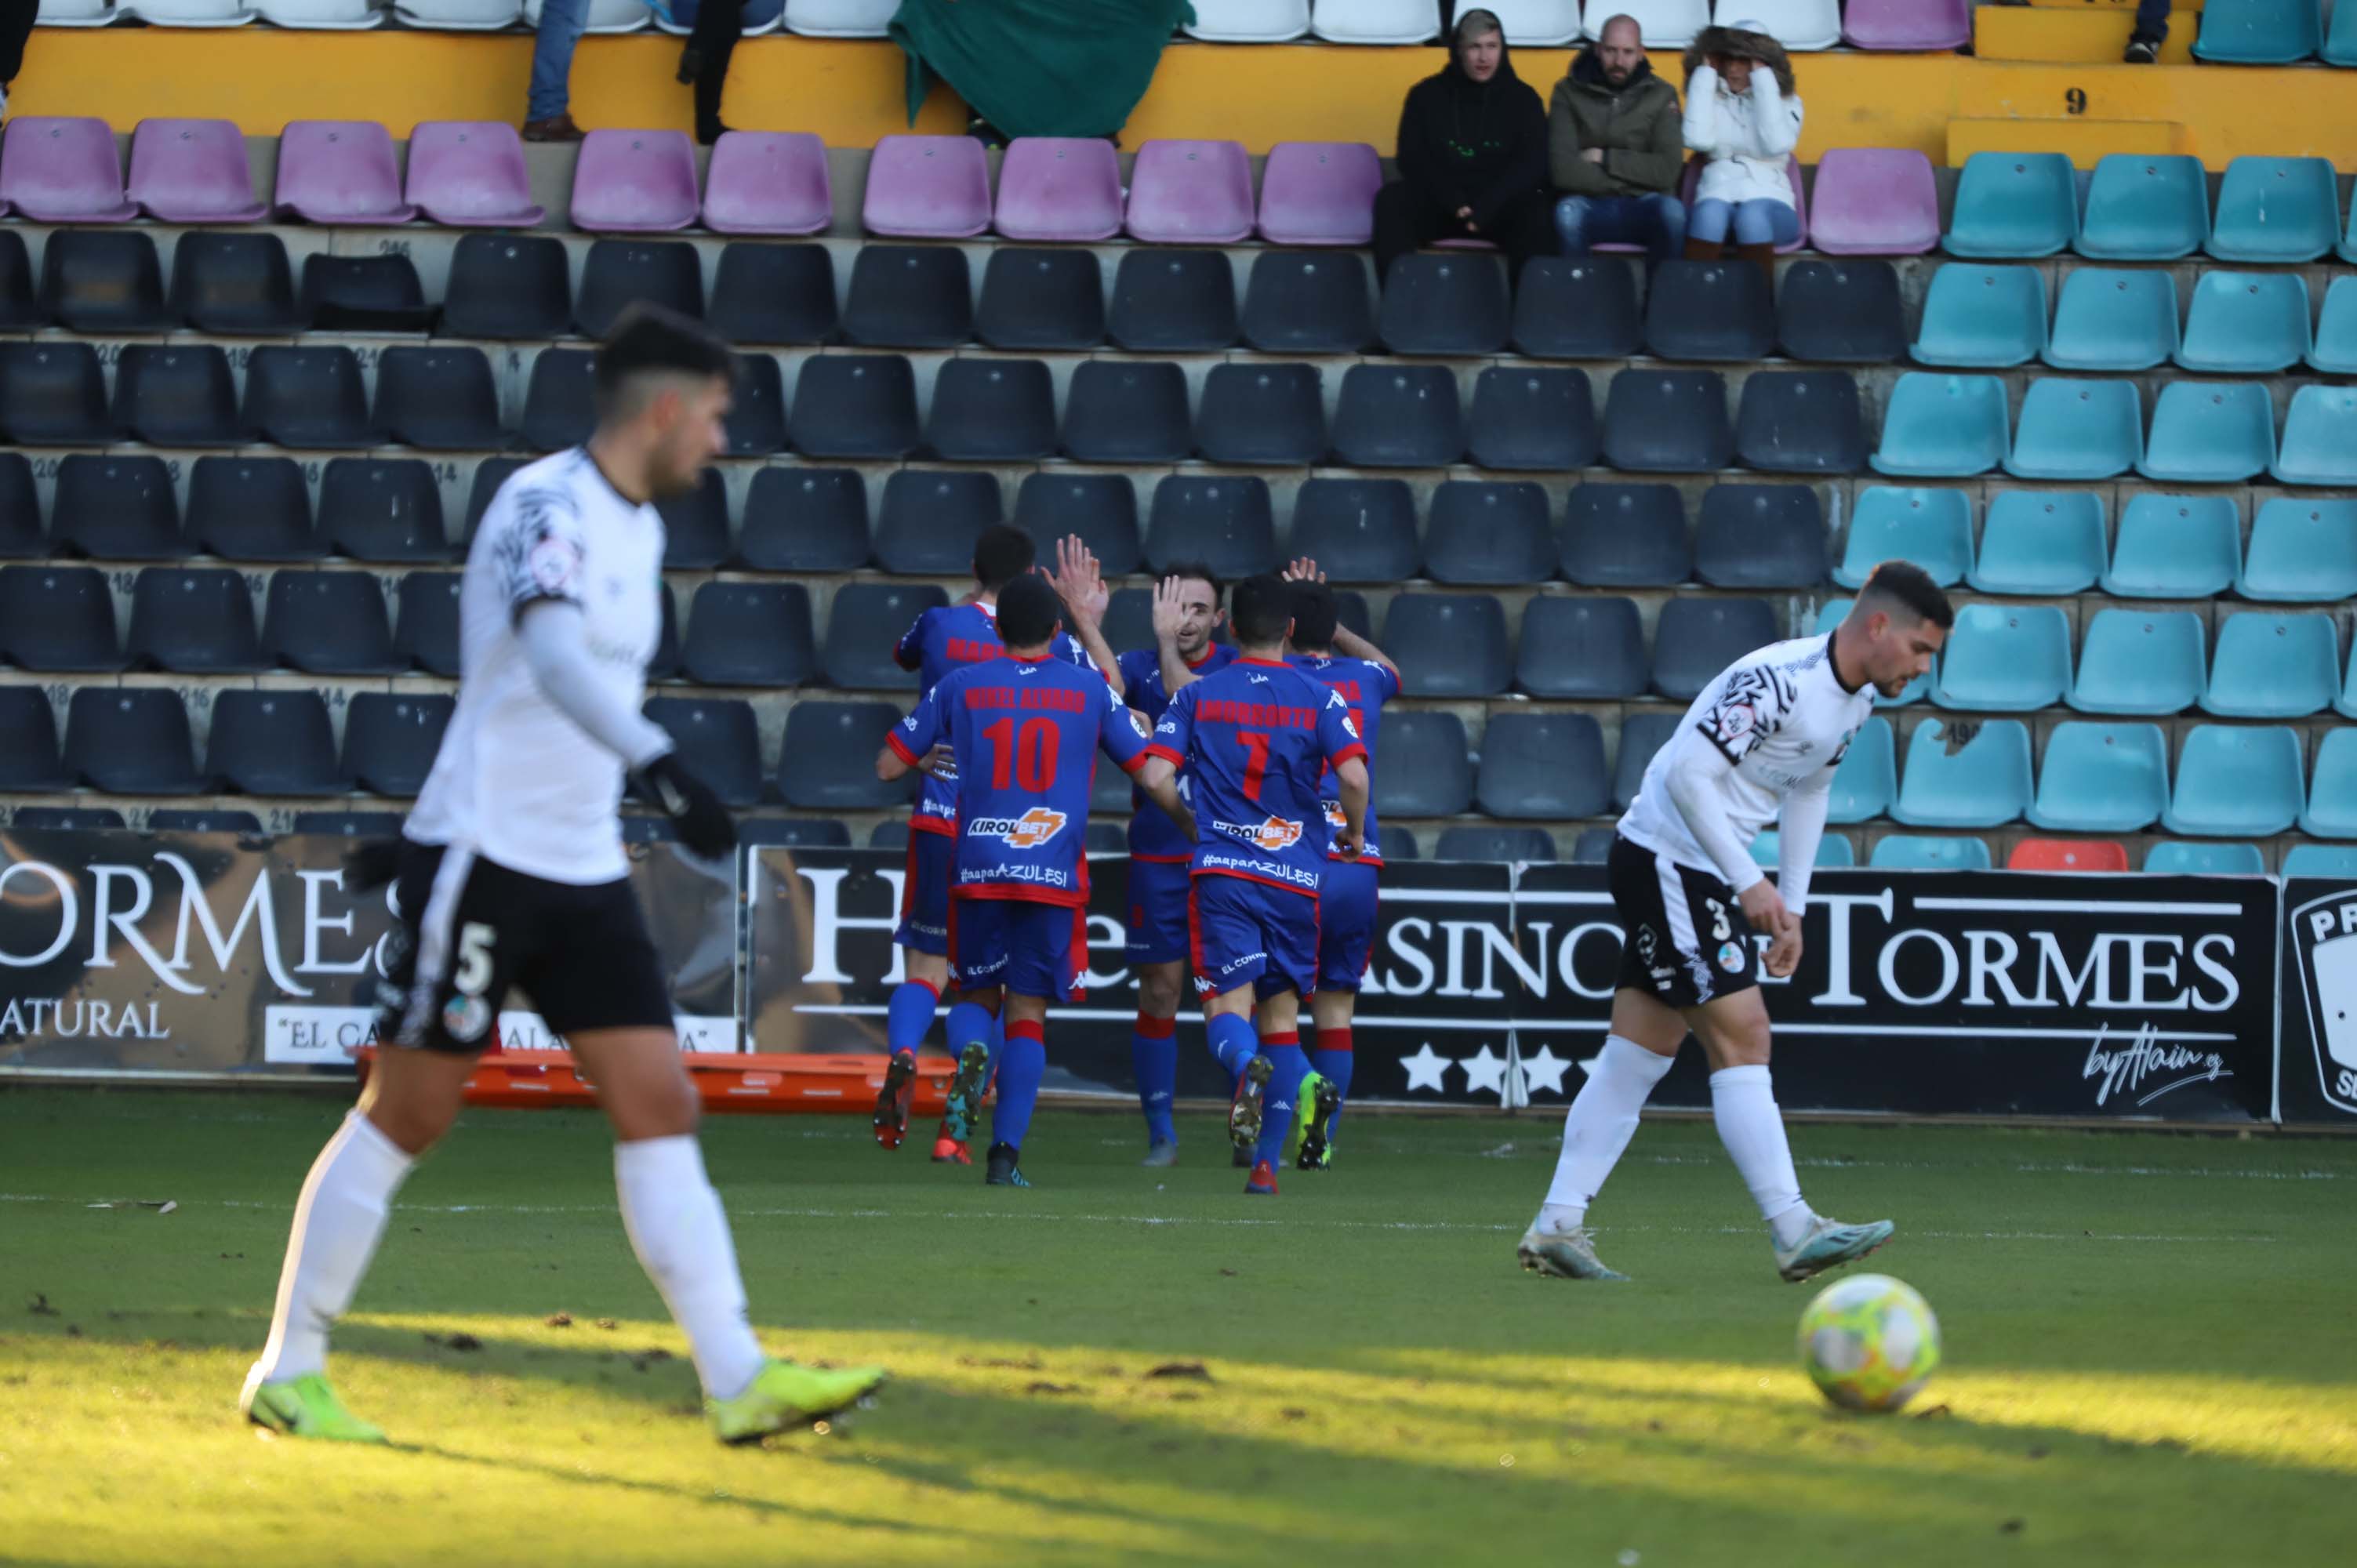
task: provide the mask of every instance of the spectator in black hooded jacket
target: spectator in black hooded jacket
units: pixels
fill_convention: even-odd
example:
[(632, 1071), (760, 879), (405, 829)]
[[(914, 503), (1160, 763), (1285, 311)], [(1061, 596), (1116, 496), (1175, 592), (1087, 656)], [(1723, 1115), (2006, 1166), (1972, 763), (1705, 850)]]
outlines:
[(1516, 272), (1525, 258), (1555, 250), (1548, 179), (1548, 128), (1545, 111), (1536, 92), (1515, 75), (1498, 18), (1488, 10), (1464, 12), (1454, 27), (1448, 67), (1412, 87), (1405, 100), (1397, 137), (1397, 179), (1379, 190), (1373, 209), (1374, 247), (1379, 274), (1398, 256), (1446, 238), (1480, 238), (1499, 245)]

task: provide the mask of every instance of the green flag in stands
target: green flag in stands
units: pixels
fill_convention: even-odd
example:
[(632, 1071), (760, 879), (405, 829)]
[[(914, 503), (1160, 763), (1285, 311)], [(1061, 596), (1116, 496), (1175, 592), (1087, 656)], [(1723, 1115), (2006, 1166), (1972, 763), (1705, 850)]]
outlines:
[(1160, 52), (1178, 27), (1196, 20), (1188, 0), (904, 0), (889, 27), (891, 36), (908, 54), (908, 110), (913, 124), (935, 74), (948, 82), (976, 113), (1008, 136), (1101, 136), (1117, 133), (1151, 81)]

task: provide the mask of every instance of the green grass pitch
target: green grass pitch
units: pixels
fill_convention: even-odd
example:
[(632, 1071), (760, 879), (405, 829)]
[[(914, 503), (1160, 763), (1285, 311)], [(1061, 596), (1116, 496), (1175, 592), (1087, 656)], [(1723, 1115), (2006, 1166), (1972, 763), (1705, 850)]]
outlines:
[(1626, 1286), (1545, 1283), (1515, 1269), (1512, 1247), (1553, 1167), (1557, 1118), (1347, 1118), (1334, 1172), (1285, 1175), (1279, 1200), (1247, 1200), (1211, 1118), (1186, 1119), (1181, 1167), (1142, 1171), (1135, 1118), (1050, 1111), (1028, 1140), (1029, 1192), (985, 1188), (977, 1173), (930, 1165), (920, 1139), (886, 1156), (854, 1118), (717, 1119), (705, 1132), (765, 1341), (778, 1354), (888, 1363), (896, 1381), (837, 1433), (725, 1450), (702, 1427), (683, 1345), (630, 1256), (614, 1208), (605, 1126), (592, 1113), (474, 1112), (411, 1180), (336, 1352), (340, 1390), (400, 1445), (374, 1451), (264, 1438), (237, 1423), (232, 1400), (264, 1331), (289, 1213), (305, 1168), (343, 1108), (324, 1099), (16, 1089), (0, 1101), (0, 1561), (85, 1563), (1535, 1563), (1659, 1568), (1695, 1564), (2347, 1563), (2357, 1476), (2357, 1143), (1821, 1125), (1793, 1130), (1808, 1196), (1842, 1218), (1895, 1217), (1900, 1236), (1872, 1264), (1921, 1288), (1943, 1321), (1947, 1369), (1900, 1417), (1838, 1416), (1795, 1366), (1793, 1328), (1811, 1289), (1779, 1283), (1747, 1196), (1706, 1124), (1648, 1122), (1595, 1216)]

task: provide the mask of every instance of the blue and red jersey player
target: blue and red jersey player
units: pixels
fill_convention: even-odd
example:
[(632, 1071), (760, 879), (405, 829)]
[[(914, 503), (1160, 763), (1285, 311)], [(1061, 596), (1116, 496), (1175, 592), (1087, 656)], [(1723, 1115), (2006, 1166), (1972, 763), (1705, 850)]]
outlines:
[[(1214, 1054), (1238, 1082), (1230, 1121), (1232, 1139), (1254, 1153), (1246, 1193), (1275, 1194), (1277, 1160), (1297, 1155), (1319, 1164), (1325, 1120), (1333, 1111), (1332, 1086), (1310, 1069), (1297, 1036), (1299, 998), (1314, 990), (1318, 959), (1318, 897), (1331, 850), (1354, 858), (1361, 848), (1368, 793), (1364, 747), (1340, 695), (1284, 659), (1292, 625), (1292, 584), (1266, 574), (1237, 585), (1230, 608), (1240, 653), (1232, 664), (1190, 682), (1173, 697), (1157, 725), (1141, 781), (1158, 795), (1184, 769), (1197, 832), (1190, 867), (1190, 960)], [(1321, 800), (1321, 781), (1330, 767), (1344, 822), (1329, 834)]]
[[(958, 783), (953, 766), (944, 761), (942, 776), (927, 774), (912, 810), (901, 900), (901, 920), (895, 935), (908, 976), (891, 995), (887, 1012), (887, 1045), (890, 1061), (873, 1120), (877, 1140), (889, 1150), (902, 1142), (916, 1075), (915, 1051), (928, 1032), (948, 977), (946, 952), (951, 870), (958, 810)], [(919, 673), (920, 699), (951, 671), (1003, 656), (996, 603), (1008, 584), (1033, 572), (1037, 549), (1028, 533), (998, 524), (977, 538), (974, 557), (975, 594), (968, 602), (929, 609), (920, 615), (895, 648), (896, 662)], [(1059, 545), (1056, 587), (1083, 607), (1069, 617), (1080, 636), (1063, 632), (1053, 639), (1053, 656), (1087, 670), (1111, 666), (1110, 653), (1095, 630), (1105, 596), (1095, 561), (1075, 538)], [(932, 1151), (935, 1160), (971, 1163), (961, 1138), (952, 1136), (947, 1116)], [(952, 1014), (947, 1029), (952, 1045), (974, 1030), (977, 1017)], [(971, 1085), (972, 1098), (978, 1099), (984, 1085)]]
[[(1130, 858), (1126, 956), (1137, 980), (1139, 994), (1132, 1042), (1134, 1069), (1150, 1144), (1144, 1163), (1152, 1167), (1176, 1164), (1177, 1144), (1172, 1111), (1177, 1075), (1176, 1020), (1182, 996), (1189, 942), (1187, 896), (1194, 842), (1140, 789), (1128, 830)], [(1206, 564), (1177, 564), (1156, 586), (1153, 595), (1155, 647), (1122, 653), (1118, 662), (1127, 703), (1151, 725), (1158, 723), (1177, 691), (1234, 660), (1234, 647), (1213, 639), (1222, 619), (1220, 581)], [(1183, 773), (1178, 782), (1182, 794), (1188, 787)]]
[[(1097, 674), (1050, 656), (1060, 607), (1046, 581), (1027, 575), (1002, 590), (998, 609), (1007, 656), (952, 671), (940, 680), (888, 736), (877, 770), (886, 779), (942, 765), (942, 746), (958, 771), (960, 794), (945, 930), (951, 978), (961, 1002), (1004, 1016), (1004, 1039), (996, 1068), (998, 1093), (985, 1179), (992, 1185), (1028, 1186), (1017, 1163), (1045, 1066), (1044, 1026), (1049, 1004), (1069, 1002), (1088, 962), (1085, 832), (1097, 751), (1134, 773), (1146, 759), (1146, 728)], [(959, 1079), (981, 1080), (989, 1053), (986, 1028), (951, 1040), (960, 1058)], [(1183, 820), (1187, 808), (1167, 786), (1164, 792)]]

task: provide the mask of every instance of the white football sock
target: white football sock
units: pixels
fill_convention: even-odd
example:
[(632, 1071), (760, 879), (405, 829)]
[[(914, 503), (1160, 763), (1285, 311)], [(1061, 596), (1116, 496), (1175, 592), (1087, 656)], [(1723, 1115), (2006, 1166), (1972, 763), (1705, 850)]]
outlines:
[(746, 1295), (721, 1200), (707, 1178), (697, 1139), (692, 1133), (616, 1144), (615, 1172), (621, 1215), (635, 1253), (687, 1337), (705, 1392), (716, 1398), (732, 1398), (743, 1392), (761, 1368), (765, 1356), (750, 1326)]
[(382, 1236), (392, 1199), (415, 1162), (354, 1109), (318, 1155), (306, 1179), (294, 1218), (275, 1303), (270, 1335), (256, 1368), (257, 1381), (279, 1381), (325, 1370), (328, 1335), (335, 1320), (349, 1307)]
[(1566, 1112), (1561, 1155), (1535, 1228), (1548, 1231), (1566, 1230), (1583, 1223), (1587, 1208), (1633, 1137), (1642, 1104), (1673, 1065), (1675, 1058), (1652, 1052), (1622, 1036), (1608, 1036), (1587, 1079)]
[(1803, 1200), (1768, 1066), (1761, 1064), (1723, 1069), (1710, 1075), (1713, 1106), (1717, 1131), (1780, 1246), (1790, 1247), (1803, 1235), (1814, 1216)]

